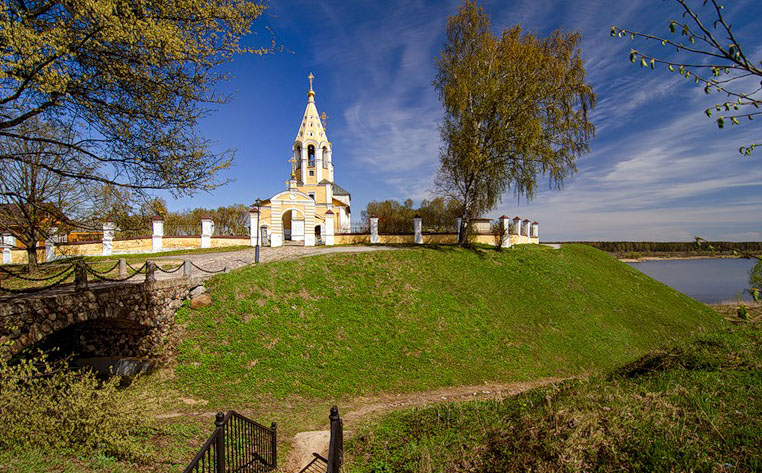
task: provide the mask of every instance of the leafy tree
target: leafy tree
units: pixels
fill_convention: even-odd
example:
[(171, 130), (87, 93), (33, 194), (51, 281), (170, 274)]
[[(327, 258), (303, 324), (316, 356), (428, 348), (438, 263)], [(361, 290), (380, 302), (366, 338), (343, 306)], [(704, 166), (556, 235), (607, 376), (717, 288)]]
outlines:
[[(214, 85), (225, 76), (215, 70), (239, 53), (266, 53), (268, 48), (254, 49), (241, 44), (241, 39), (264, 9), (264, 5), (245, 0), (88, 0), (78, 2), (56, 0), (4, 0), (0, 9), (0, 136), (35, 143), (47, 143), (69, 151), (78, 162), (74, 169), (59, 163), (50, 164), (48, 170), (63, 177), (90, 180), (140, 192), (163, 189), (178, 195), (211, 189), (220, 184), (216, 173), (230, 164), (231, 151), (213, 151), (211, 142), (197, 133), (197, 122), (209, 112), (211, 105), (225, 102), (226, 98), (214, 93)], [(22, 125), (36, 117), (55, 127), (70, 130), (68, 135), (47, 138), (28, 132)], [(26, 164), (30, 162), (26, 154), (7, 149), (0, 156), (0, 161)]]
[(362, 211), (362, 218), (365, 222), (371, 216), (379, 217), (379, 232), (389, 234), (413, 233), (413, 218), (418, 214), (422, 219), (423, 230), (429, 232), (445, 232), (454, 230), (455, 220), (459, 215), (460, 206), (456, 202), (438, 197), (431, 200), (423, 200), (419, 208), (414, 208), (412, 199), (408, 199), (401, 203), (395, 200), (377, 201), (372, 201), (367, 204), (366, 209)]
[[(32, 119), (20, 126), (26, 136), (36, 136), (38, 140), (26, 140), (14, 137), (0, 136), (0, 153), (11, 153), (24, 156), (23, 162), (14, 160), (0, 160), (0, 217), (0, 233), (10, 233), (26, 248), (29, 272), (37, 271), (37, 250), (39, 242), (53, 237), (57, 234), (78, 225), (90, 209), (94, 196), (92, 181), (74, 178), (68, 176), (87, 173), (93, 175), (97, 171), (92, 168), (81, 168), (82, 163), (77, 158), (77, 152), (69, 148), (55, 144), (65, 133)], [(58, 174), (51, 169), (59, 169), (67, 172)]]
[(448, 20), (446, 43), (437, 62), (438, 69), (434, 84), (445, 110), (440, 130), (444, 145), (440, 158), (440, 169), (434, 183), (439, 193), (459, 203), (463, 217), (460, 244), (465, 244), (469, 221), (494, 208), (506, 190), (512, 189), (516, 196), (530, 199), (534, 196), (538, 176), (546, 174), (552, 186), (560, 188), (567, 177), (576, 171), (575, 159), (588, 150), (588, 143), (594, 135), (594, 126), (588, 121), (588, 113), (594, 106), (596, 98), (590, 85), (585, 82), (585, 71), (579, 50), (580, 34), (555, 31), (546, 39), (523, 33), (520, 25), (506, 30), (499, 37), (491, 33), (488, 15), (472, 0), (465, 0), (457, 14)]
[[(700, 8), (692, 7), (687, 0), (675, 0), (682, 12), (682, 19), (670, 19), (668, 25), (670, 36), (661, 36), (638, 32), (612, 26), (610, 35), (621, 38), (642, 39), (647, 42), (656, 43), (689, 57), (684, 60), (671, 60), (636, 49), (631, 49), (630, 60), (646, 68), (655, 69), (657, 64), (665, 65), (669, 71), (677, 73), (703, 87), (706, 94), (718, 92), (728, 98), (705, 110), (707, 116), (715, 119), (719, 128), (724, 128), (726, 124), (739, 125), (742, 120), (752, 120), (761, 114), (760, 106), (762, 102), (760, 79), (762, 75), (762, 61), (749, 58), (746, 50), (738, 41), (724, 14), (724, 7), (715, 0), (704, 0)], [(759, 143), (739, 147), (740, 154), (749, 155)]]
[(749, 272), (749, 291), (753, 296), (755, 301), (759, 299), (762, 294), (759, 293), (762, 292), (762, 259), (757, 259), (756, 263)]

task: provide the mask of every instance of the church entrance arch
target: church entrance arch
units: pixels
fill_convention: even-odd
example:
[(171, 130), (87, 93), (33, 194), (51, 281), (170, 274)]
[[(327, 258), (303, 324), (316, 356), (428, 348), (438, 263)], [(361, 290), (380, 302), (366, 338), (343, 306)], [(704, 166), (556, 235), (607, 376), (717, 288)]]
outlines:
[(303, 212), (297, 209), (293, 208), (291, 209), (287, 209), (283, 211), (282, 218), (284, 238), (285, 241), (304, 242), (305, 240), (305, 218)]

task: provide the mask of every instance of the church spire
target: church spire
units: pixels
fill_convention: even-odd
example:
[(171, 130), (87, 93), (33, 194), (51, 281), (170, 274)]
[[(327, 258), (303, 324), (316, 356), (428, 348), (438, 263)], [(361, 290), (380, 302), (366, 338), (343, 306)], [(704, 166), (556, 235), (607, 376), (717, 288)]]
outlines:
[(308, 93), (308, 99), (309, 103), (314, 103), (314, 97), (315, 93), (313, 89), (313, 83), (314, 75), (310, 72), (308, 76), (310, 87)]

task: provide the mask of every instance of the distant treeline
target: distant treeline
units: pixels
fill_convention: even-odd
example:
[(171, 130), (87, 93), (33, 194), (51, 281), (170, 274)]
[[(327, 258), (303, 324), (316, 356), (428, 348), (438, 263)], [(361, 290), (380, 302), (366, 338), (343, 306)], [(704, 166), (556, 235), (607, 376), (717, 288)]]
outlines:
[(714, 251), (718, 253), (729, 253), (734, 250), (752, 253), (758, 253), (762, 252), (762, 242), (726, 242), (722, 241), (708, 242), (703, 242), (700, 247), (695, 242), (658, 242), (636, 241), (576, 241), (562, 243), (572, 243), (585, 244), (610, 253), (626, 253), (630, 252), (647, 253), (708, 253), (712, 251), (709, 247), (713, 247)]

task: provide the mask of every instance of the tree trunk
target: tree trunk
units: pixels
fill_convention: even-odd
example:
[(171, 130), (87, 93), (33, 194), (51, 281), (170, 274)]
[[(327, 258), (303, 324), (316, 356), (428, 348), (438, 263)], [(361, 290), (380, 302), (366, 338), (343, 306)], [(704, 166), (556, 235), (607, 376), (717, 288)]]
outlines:
[(38, 271), (37, 253), (37, 244), (31, 244), (26, 247), (28, 263), (28, 273), (32, 274)]
[(461, 221), (459, 235), (458, 244), (460, 247), (464, 247), (468, 246), (468, 227), (469, 219), (465, 216), (461, 218)]

